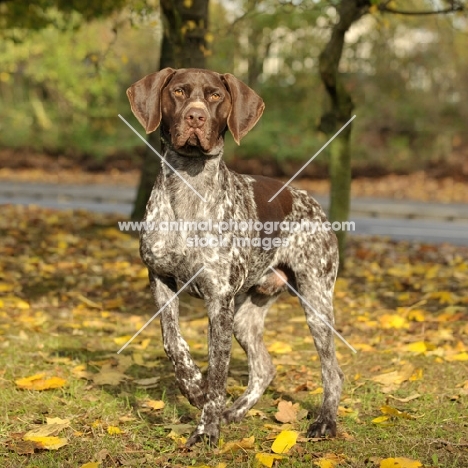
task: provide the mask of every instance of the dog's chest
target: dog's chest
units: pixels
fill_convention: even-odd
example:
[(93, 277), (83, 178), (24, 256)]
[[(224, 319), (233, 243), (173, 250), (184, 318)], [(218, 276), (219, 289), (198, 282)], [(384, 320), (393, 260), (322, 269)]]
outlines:
[[(188, 275), (196, 265), (212, 266), (220, 274), (225, 264), (231, 264), (235, 259), (236, 254), (228, 240), (230, 233), (220, 233), (216, 223), (220, 220), (231, 219), (236, 215), (232, 209), (233, 203), (214, 203), (207, 198), (205, 203), (195, 195), (171, 196), (164, 190), (154, 190), (148, 203), (145, 219), (147, 229), (140, 234), (140, 253), (145, 264), (156, 273), (174, 276), (185, 276), (184, 271)], [(244, 260), (241, 255), (236, 260), (242, 263)]]

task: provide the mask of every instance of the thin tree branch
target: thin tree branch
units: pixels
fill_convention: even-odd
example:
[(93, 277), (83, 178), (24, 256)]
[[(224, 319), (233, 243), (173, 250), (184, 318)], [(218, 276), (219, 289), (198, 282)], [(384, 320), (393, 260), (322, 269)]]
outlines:
[(456, 12), (465, 11), (465, 6), (461, 4), (454, 3), (449, 7), (445, 9), (437, 10), (425, 10), (421, 11), (413, 10), (415, 11), (407, 10), (401, 10), (389, 7), (386, 5), (390, 2), (386, 2), (378, 5), (378, 9), (382, 12), (403, 15), (412, 15), (416, 16), (423, 15), (429, 15), (448, 14)]

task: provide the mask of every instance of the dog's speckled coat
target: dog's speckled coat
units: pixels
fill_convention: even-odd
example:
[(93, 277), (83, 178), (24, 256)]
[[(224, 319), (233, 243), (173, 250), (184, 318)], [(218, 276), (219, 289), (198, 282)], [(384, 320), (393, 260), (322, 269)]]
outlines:
[[(337, 242), (334, 233), (319, 230), (313, 234), (306, 231), (272, 233), (270, 237), (287, 237), (288, 246), (265, 250), (260, 247), (241, 247), (231, 242), (216, 248), (187, 247), (187, 238), (192, 233), (151, 231), (141, 232), (140, 254), (149, 271), (150, 283), (157, 309), (162, 308), (177, 290), (179, 284), (184, 284), (204, 265), (204, 270), (187, 286), (188, 293), (205, 299), (209, 320), (209, 367), (205, 378), (191, 357), (187, 343), (181, 335), (178, 319), (178, 298), (161, 312), (161, 324), (165, 350), (174, 367), (176, 379), (181, 391), (191, 403), (202, 410), (200, 422), (187, 443), (188, 447), (206, 436), (213, 445), (218, 442), (221, 422), (239, 421), (259, 399), (275, 375), (275, 369), (262, 339), (265, 316), (269, 307), (286, 287), (283, 281), (288, 281), (330, 324), (334, 323), (332, 297), (338, 262)], [(271, 203), (267, 202), (283, 185), (277, 181), (259, 176), (239, 175), (229, 170), (222, 160), (225, 132), (229, 129), (238, 144), (256, 123), (264, 110), (263, 101), (255, 92), (233, 76), (199, 69), (166, 69), (147, 76), (130, 87), (127, 92), (133, 112), (149, 134), (160, 126), (164, 157), (206, 201), (201, 200), (164, 162), (154, 186), (146, 211), (145, 221), (209, 220), (311, 221), (322, 222), (327, 220), (320, 206), (303, 191), (287, 187)], [(336, 415), (341, 393), (343, 375), (337, 363), (332, 332), (303, 302), (307, 322), (321, 360), (324, 398), (320, 414), (308, 431), (308, 437), (336, 435)], [(248, 356), (249, 380), (246, 392), (227, 409), (225, 393), (233, 334)], [(223, 237), (229, 241), (237, 232), (224, 232)], [(246, 231), (242, 236), (259, 237), (255, 231)], [(269, 267), (275, 268), (283, 280), (273, 273)], [(215, 232), (201, 235), (218, 237)]]

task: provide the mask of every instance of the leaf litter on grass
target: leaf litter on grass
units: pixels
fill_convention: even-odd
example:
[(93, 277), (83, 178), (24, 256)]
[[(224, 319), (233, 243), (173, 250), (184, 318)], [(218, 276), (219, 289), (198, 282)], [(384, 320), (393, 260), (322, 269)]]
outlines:
[[(41, 418), (40, 405), (49, 405), (50, 398), (61, 400), (59, 418), (73, 420), (73, 428), (39, 437), (67, 438), (67, 443), (55, 451), (59, 454), (101, 441), (116, 460), (137, 452), (136, 461), (148, 456), (163, 463), (168, 452), (179, 460), (173, 466), (189, 466), (205, 452), (198, 446), (186, 454), (179, 448), (198, 417), (174, 391), (173, 375), (163, 349), (158, 324), (150, 324), (120, 356), (115, 353), (154, 313), (144, 268), (138, 257), (138, 240), (117, 231), (115, 216), (6, 206), (0, 224), (2, 238), (0, 272), (0, 345), (8, 357), (0, 366), (0, 389), (12, 393), (8, 404), (11, 431), (21, 434), (38, 429), (37, 420)], [(400, 455), (395, 463), (403, 463), (404, 456), (416, 453), (427, 466), (432, 461), (422, 441), (442, 438), (429, 428), (438, 427), (451, 444), (464, 443), (456, 434), (464, 429), (461, 414), (466, 413), (468, 386), (465, 375), (468, 356), (468, 249), (448, 245), (434, 246), (373, 238), (350, 238), (346, 273), (338, 279), (335, 294), (336, 323), (341, 334), (360, 351), (355, 358), (337, 341), (338, 356), (346, 378), (339, 414), (338, 438), (332, 441), (307, 440), (304, 436), (306, 411), (317, 408), (323, 396), (318, 359), (297, 299), (286, 295), (273, 307), (267, 319), (265, 341), (272, 354), (278, 375), (261, 401), (240, 424), (223, 427), (222, 435), (238, 448), (253, 437), (253, 446), (219, 453), (220, 462), (242, 466), (256, 459), (263, 466), (281, 465), (287, 456), (300, 466), (312, 466), (305, 454), (310, 453), (326, 467), (341, 464), (329, 454), (363, 462), (370, 453), (378, 453), (382, 462), (394, 454)], [(199, 366), (206, 367), (207, 320), (200, 313), (200, 304), (185, 296), (181, 298), (181, 328)], [(244, 352), (234, 344), (229, 391), (233, 399), (247, 388)], [(410, 443), (388, 452), (378, 444), (375, 431), (387, 431), (387, 440), (396, 439), (400, 426), (402, 431), (421, 434), (421, 445)], [(46, 446), (11, 436), (19, 452), (40, 457)], [(283, 432), (298, 433), (287, 453), (274, 453), (275, 442)], [(437, 452), (439, 461), (466, 455), (452, 444), (451, 451)], [(107, 405), (120, 399), (125, 402), (120, 413), (106, 416)], [(31, 410), (20, 417), (15, 415), (23, 397), (28, 399)], [(426, 421), (437, 408), (446, 415), (435, 425)], [(388, 417), (391, 427), (371, 422), (378, 417)], [(94, 461), (85, 452), (76, 466)], [(144, 402), (155, 401), (156, 408), (144, 407)], [(165, 428), (183, 426), (183, 433)], [(148, 440), (157, 440), (157, 448), (148, 446)], [(149, 435), (162, 430), (156, 439)], [(66, 412), (70, 404), (76, 412)]]

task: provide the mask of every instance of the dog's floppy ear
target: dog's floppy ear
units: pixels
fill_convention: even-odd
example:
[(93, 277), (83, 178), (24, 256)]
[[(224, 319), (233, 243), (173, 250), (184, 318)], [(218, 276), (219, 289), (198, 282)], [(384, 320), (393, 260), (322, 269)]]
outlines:
[(253, 128), (260, 118), (265, 107), (263, 100), (250, 88), (231, 74), (223, 74), (221, 76), (231, 96), (232, 104), (231, 110), (228, 119), (228, 127), (236, 143), (240, 145), (240, 140)]
[(126, 92), (131, 105), (131, 109), (135, 116), (145, 129), (147, 134), (153, 132), (159, 127), (161, 120), (161, 91), (177, 70), (170, 68), (165, 68), (157, 72), (146, 76), (129, 87)]

